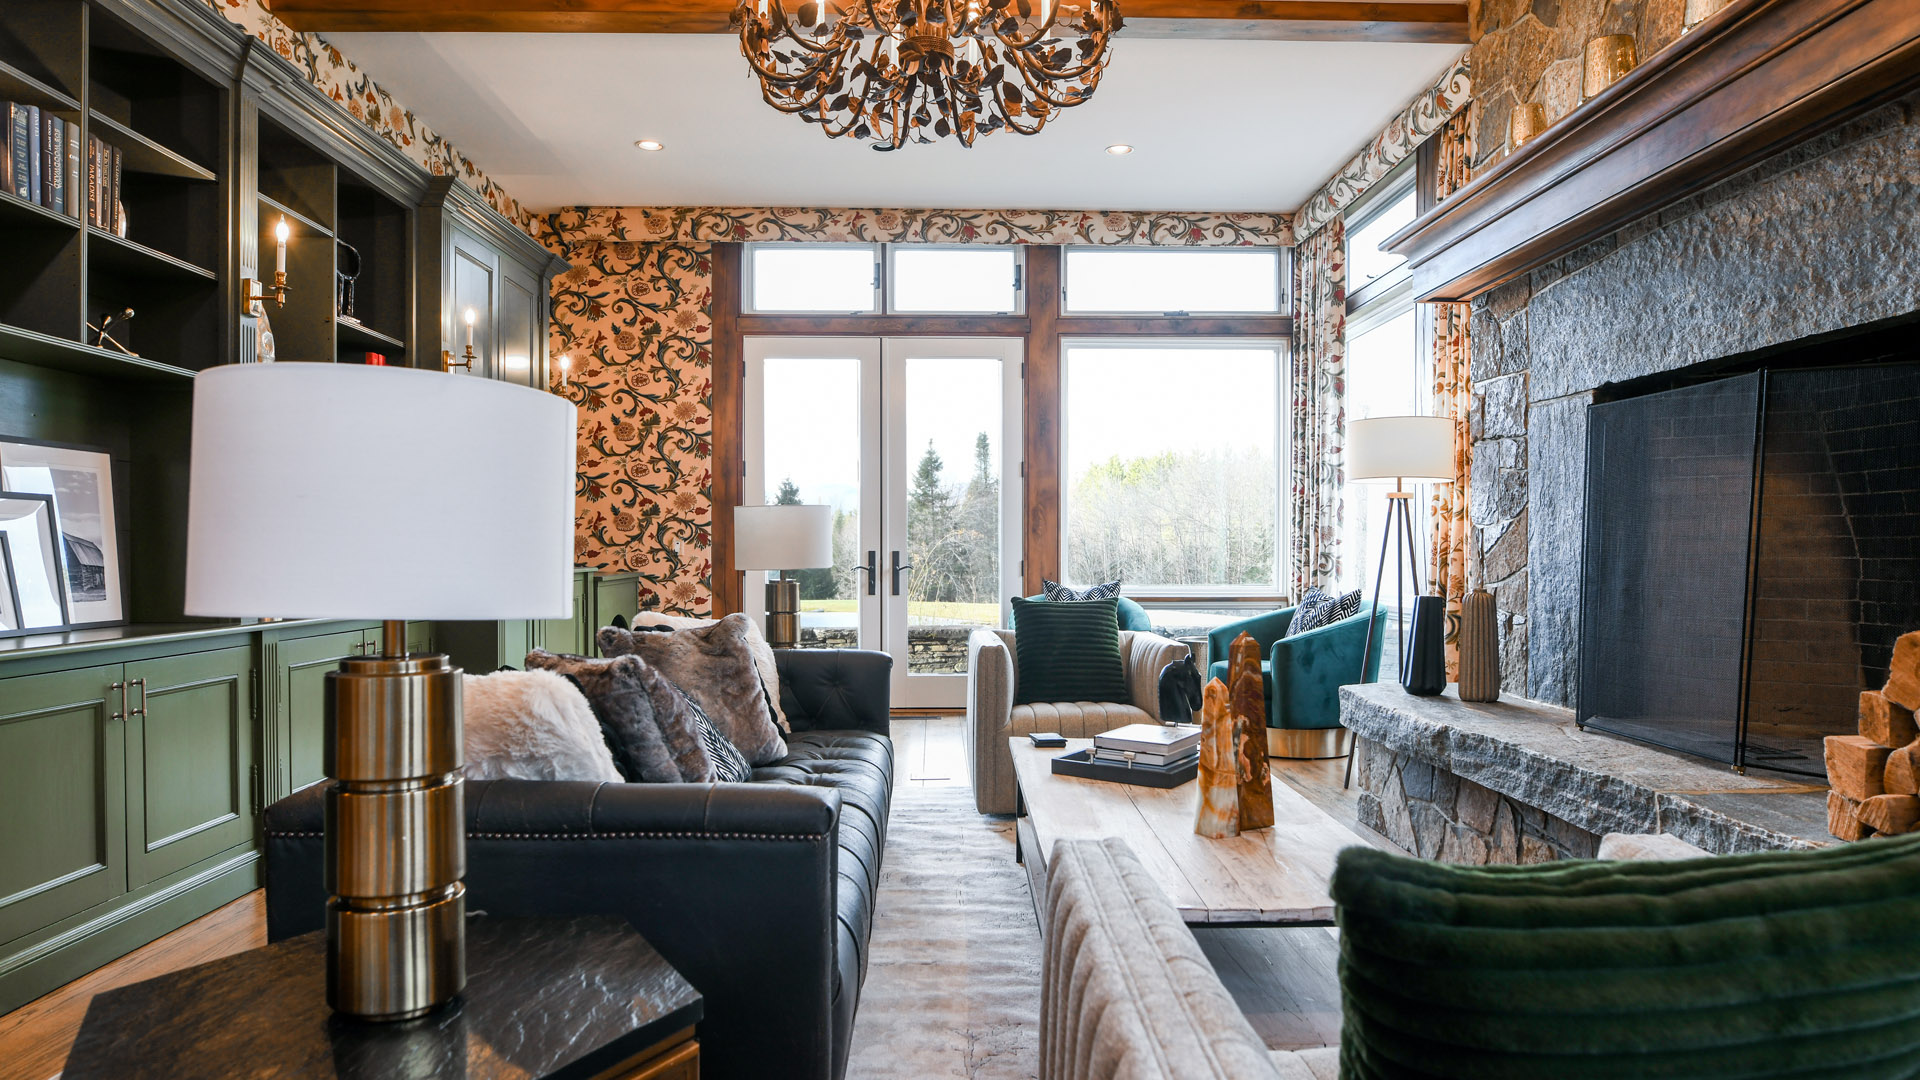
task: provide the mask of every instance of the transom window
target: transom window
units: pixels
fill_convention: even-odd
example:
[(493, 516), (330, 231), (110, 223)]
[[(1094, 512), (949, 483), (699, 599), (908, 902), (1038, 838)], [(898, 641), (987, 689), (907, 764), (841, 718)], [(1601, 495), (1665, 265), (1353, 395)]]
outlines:
[(755, 314), (1017, 314), (1023, 311), (1023, 252), (1019, 247), (983, 245), (762, 243), (746, 247), (744, 311)]
[(1068, 247), (1064, 254), (1063, 311), (1067, 314), (1278, 314), (1285, 300), (1280, 248), (1228, 248), (1208, 249)]

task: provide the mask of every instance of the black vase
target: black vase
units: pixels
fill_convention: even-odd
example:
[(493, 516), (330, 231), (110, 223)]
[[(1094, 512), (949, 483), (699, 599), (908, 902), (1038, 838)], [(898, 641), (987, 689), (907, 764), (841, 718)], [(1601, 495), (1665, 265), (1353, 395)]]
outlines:
[(1411, 633), (1405, 645), (1405, 662), (1402, 684), (1407, 693), (1419, 696), (1433, 696), (1442, 693), (1446, 684), (1445, 647), (1446, 599), (1440, 596), (1420, 596), (1415, 598), (1411, 622)]

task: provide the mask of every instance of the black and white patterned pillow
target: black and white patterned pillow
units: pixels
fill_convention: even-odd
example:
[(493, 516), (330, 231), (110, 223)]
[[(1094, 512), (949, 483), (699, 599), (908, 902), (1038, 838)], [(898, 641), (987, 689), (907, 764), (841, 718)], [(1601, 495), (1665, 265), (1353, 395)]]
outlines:
[(1121, 590), (1121, 581), (1117, 580), (1077, 590), (1048, 579), (1043, 579), (1043, 593), (1046, 601), (1079, 601), (1108, 599), (1120, 596)]
[(698, 734), (713, 764), (715, 783), (741, 783), (752, 780), (752, 767), (734, 745), (721, 733), (698, 703), (683, 692), (695, 716)]
[(1301, 599), (1284, 636), (1290, 637), (1349, 618), (1359, 612), (1361, 601), (1361, 590), (1357, 589), (1340, 596), (1332, 596), (1317, 587), (1308, 590)]

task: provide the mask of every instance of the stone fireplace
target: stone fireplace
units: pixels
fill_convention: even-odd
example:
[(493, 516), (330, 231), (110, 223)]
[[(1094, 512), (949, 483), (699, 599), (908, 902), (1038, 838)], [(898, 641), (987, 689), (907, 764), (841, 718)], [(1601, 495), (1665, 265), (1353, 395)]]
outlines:
[(1856, 349), (1860, 359), (1913, 358), (1920, 282), (1920, 95), (1910, 95), (1880, 107), (1473, 299), (1474, 452), (1470, 488), (1473, 576), (1495, 593), (1501, 614), (1504, 690), (1568, 707), (1578, 701), (1589, 406), (1652, 385), (1676, 383), (1676, 373), (1761, 365), (1793, 348)]

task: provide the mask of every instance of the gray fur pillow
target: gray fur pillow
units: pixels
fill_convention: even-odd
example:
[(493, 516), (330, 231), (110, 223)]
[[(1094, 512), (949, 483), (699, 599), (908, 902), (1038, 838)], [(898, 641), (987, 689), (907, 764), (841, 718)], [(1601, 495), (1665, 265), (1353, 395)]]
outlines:
[(766, 692), (755, 666), (750, 639), (751, 620), (737, 612), (706, 626), (670, 631), (627, 631), (608, 626), (599, 632), (598, 643), (606, 656), (638, 655), (692, 697), (716, 726), (752, 765), (768, 765), (786, 756), (787, 747), (772, 717)]
[[(791, 726), (784, 714), (781, 702), (778, 668), (774, 653), (757, 623), (747, 618), (745, 626), (749, 647), (752, 652), (756, 669), (765, 688), (772, 717), (783, 736), (791, 732)], [(643, 610), (635, 618), (633, 628), (639, 630), (678, 630), (713, 626), (720, 620), (672, 615)], [(620, 655), (631, 650), (622, 643), (616, 652), (603, 650), (603, 655)], [(624, 638), (616, 635), (611, 640), (624, 643)], [(613, 627), (623, 634), (627, 632), (627, 627)]]
[(471, 779), (581, 780), (615, 782), (623, 780), (587, 700), (575, 686), (549, 671), (510, 672), (463, 676), (463, 713), (464, 775)]
[(679, 689), (638, 656), (594, 659), (535, 651), (525, 657), (528, 669), (570, 677), (579, 685), (605, 732), (615, 762), (628, 780), (647, 782), (713, 782), (714, 764), (701, 737), (698, 713)]

